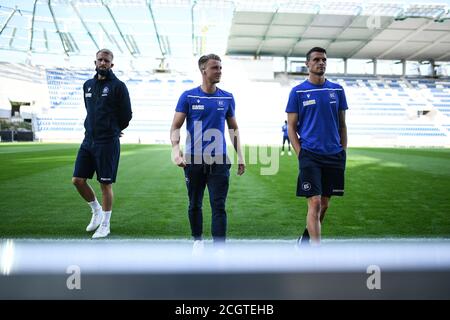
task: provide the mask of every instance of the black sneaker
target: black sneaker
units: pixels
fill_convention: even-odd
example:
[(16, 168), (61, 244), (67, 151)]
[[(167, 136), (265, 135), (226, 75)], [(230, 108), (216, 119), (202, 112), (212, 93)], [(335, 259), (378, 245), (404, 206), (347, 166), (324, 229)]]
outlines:
[(309, 246), (310, 244), (310, 238), (308, 230), (305, 227), (305, 230), (303, 234), (298, 238), (297, 242), (297, 246)]

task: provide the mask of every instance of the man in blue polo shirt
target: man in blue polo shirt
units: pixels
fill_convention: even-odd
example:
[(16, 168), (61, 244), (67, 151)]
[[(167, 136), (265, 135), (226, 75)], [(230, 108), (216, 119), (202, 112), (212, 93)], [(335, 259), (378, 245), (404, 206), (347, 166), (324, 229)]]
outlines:
[(282, 125), (283, 139), (281, 155), (283, 156), (284, 154), (285, 143), (287, 140), (288, 148), (288, 155), (291, 156), (291, 147), (289, 138), (288, 133), (287, 125), (287, 121), (286, 120), (283, 126)]
[[(172, 159), (176, 165), (183, 168), (188, 192), (189, 202), (188, 215), (194, 243), (194, 253), (200, 253), (203, 247), (202, 235), (203, 229), (202, 202), (205, 188), (208, 187), (212, 216), (211, 233), (215, 244), (224, 243), (226, 236), (227, 219), (225, 205), (229, 184), (229, 170), (231, 165), (226, 153), (225, 130), (225, 122), (227, 123), (231, 140), (238, 156), (238, 175), (242, 175), (245, 170), (245, 166), (240, 147), (238, 127), (235, 116), (235, 102), (232, 94), (220, 89), (216, 85), (221, 80), (222, 68), (220, 56), (213, 54), (200, 57), (198, 64), (202, 77), (202, 85), (184, 92), (179, 99), (171, 127)], [(180, 130), (185, 120), (187, 129), (186, 148), (185, 155), (181, 152), (179, 144), (180, 140)]]
[(307, 227), (299, 240), (300, 244), (310, 243), (319, 245), (321, 237), (321, 226), (332, 195), (343, 196), (344, 192), (344, 174), (346, 162), (347, 132), (345, 117), (345, 112), (348, 108), (344, 91), (340, 85), (329, 81), (324, 77), (327, 58), (325, 49), (318, 47), (313, 47), (306, 55), (306, 65), (309, 71), (308, 79), (293, 88), (290, 93), (286, 109), (288, 116), (288, 133), (293, 147), (299, 159), (299, 172), (297, 184), (297, 196), (306, 197), (308, 205), (307, 222)]

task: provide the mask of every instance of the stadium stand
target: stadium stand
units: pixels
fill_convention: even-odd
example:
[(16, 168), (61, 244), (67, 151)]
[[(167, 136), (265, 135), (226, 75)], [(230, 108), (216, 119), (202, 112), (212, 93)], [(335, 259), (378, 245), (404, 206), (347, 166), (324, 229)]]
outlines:
[[(341, 84), (345, 89), (350, 110), (346, 113), (351, 146), (448, 146), (450, 139), (448, 128), (450, 124), (450, 81), (430, 79), (410, 79), (406, 77), (390, 78), (383, 77), (330, 75), (330, 80)], [(18, 77), (11, 64), (0, 63), (1, 78), (5, 87), (10, 86), (12, 80), (17, 87), (25, 88), (34, 97), (41, 95), (42, 100), (37, 100), (38, 107), (33, 116), (33, 124), (36, 138), (41, 141), (78, 141), (84, 133), (83, 122), (85, 113), (81, 91), (83, 82), (94, 74), (91, 69), (75, 69), (47, 68), (44, 75), (41, 68), (24, 67), (19, 65), (21, 77)], [(174, 108), (181, 93), (185, 90), (196, 85), (194, 80), (195, 76), (159, 74), (151, 72), (127, 72), (118, 70), (118, 74), (123, 78), (129, 89), (133, 107), (134, 116), (124, 138), (124, 142), (159, 143), (168, 143), (168, 133)], [(237, 91), (238, 110), (245, 144), (278, 144), (279, 118), (272, 116), (277, 112), (282, 118), (284, 105), (291, 87), (304, 79), (297, 76), (291, 78), (287, 84), (282, 81), (252, 80), (248, 74), (244, 92)], [(233, 88), (232, 83), (242, 79), (242, 71), (238, 79), (228, 74), (228, 83)], [(271, 92), (270, 96), (260, 95), (264, 92)], [(32, 84), (22, 79), (34, 79)], [(257, 106), (256, 114), (253, 106)]]
[[(33, 101), (32, 120), (36, 139), (42, 141), (79, 141), (83, 134), (82, 121), (85, 113), (80, 92), (82, 83), (92, 75), (92, 70), (73, 66), (86, 64), (86, 56), (90, 57), (99, 44), (111, 48), (120, 60), (115, 70), (130, 89), (134, 117), (123, 138), (123, 142), (169, 143), (168, 133), (174, 107), (181, 92), (199, 83), (194, 64), (199, 54), (213, 51), (230, 55), (225, 59), (224, 78), (220, 86), (235, 95), (243, 142), (247, 144), (279, 144), (280, 125), (285, 119), (284, 108), (290, 88), (303, 79), (289, 74), (288, 63), (297, 62), (297, 72), (306, 51), (314, 45), (326, 47), (332, 57), (343, 59), (351, 65), (351, 59), (372, 59), (375, 75), (353, 75), (347, 72), (347, 64), (342, 74), (329, 74), (329, 78), (344, 86), (350, 107), (347, 117), (350, 146), (449, 146), (450, 102), (450, 82), (448, 78), (436, 78), (436, 72), (432, 71), (429, 78), (405, 74), (406, 60), (427, 61), (432, 69), (435, 61), (447, 61), (449, 57), (445, 37), (448, 32), (448, 6), (441, 4), (392, 3), (378, 4), (360, 1), (314, 4), (304, 1), (216, 1), (134, 1), (130, 2), (115, 0), (107, 1), (77, 1), (77, 6), (64, 2), (37, 2), (35, 10), (28, 3), (17, 6), (0, 6), (0, 15), (3, 19), (0, 47), (7, 58), (0, 61), (0, 116), (8, 117), (9, 101)], [(403, 64), (403, 74), (399, 76), (378, 75), (375, 70), (376, 59), (390, 59)], [(277, 78), (271, 60), (259, 59), (264, 56), (285, 58), (284, 78)], [(45, 19), (53, 15), (60, 24), (50, 25)], [(33, 65), (33, 61), (45, 61), (45, 66)], [(13, 63), (20, 56), (28, 63)], [(149, 59), (158, 60), (158, 66), (148, 63)], [(243, 59), (241, 55), (249, 55), (256, 59)], [(172, 20), (174, 15), (180, 19), (175, 25)], [(30, 34), (29, 25), (34, 20)], [(141, 33), (128, 32), (139, 29)]]

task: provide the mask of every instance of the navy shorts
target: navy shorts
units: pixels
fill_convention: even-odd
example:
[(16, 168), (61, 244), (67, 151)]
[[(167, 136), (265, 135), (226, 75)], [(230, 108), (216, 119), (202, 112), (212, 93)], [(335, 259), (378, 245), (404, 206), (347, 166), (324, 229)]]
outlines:
[(75, 165), (73, 176), (81, 178), (92, 179), (94, 172), (96, 172), (98, 181), (103, 184), (110, 184), (115, 182), (118, 169), (120, 153), (120, 143), (118, 138), (113, 141), (104, 143), (97, 143), (90, 141), (84, 140), (79, 149)]
[(344, 177), (346, 161), (346, 151), (344, 150), (336, 154), (330, 155), (321, 155), (302, 148), (299, 155), (299, 166), (300, 170), (297, 182), (297, 196), (308, 197), (319, 195), (329, 197), (333, 195), (338, 196), (343, 196), (344, 192)]

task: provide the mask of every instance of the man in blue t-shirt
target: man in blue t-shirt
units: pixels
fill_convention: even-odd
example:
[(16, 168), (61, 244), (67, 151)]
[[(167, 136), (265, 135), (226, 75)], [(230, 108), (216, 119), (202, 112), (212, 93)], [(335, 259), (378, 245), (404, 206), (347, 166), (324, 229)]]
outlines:
[[(238, 175), (242, 175), (245, 170), (245, 166), (241, 151), (238, 127), (235, 116), (235, 102), (232, 94), (218, 88), (216, 84), (220, 82), (222, 71), (221, 59), (215, 53), (200, 57), (198, 64), (202, 77), (202, 85), (184, 92), (179, 98), (171, 128), (172, 158), (176, 165), (183, 168), (188, 191), (189, 203), (188, 211), (191, 230), (194, 238), (194, 254), (201, 252), (203, 245), (202, 237), (203, 229), (202, 202), (205, 188), (208, 187), (212, 214), (211, 232), (215, 244), (224, 243), (226, 236), (227, 219), (225, 205), (229, 184), (229, 170), (231, 166), (226, 150), (225, 133), (225, 121), (227, 124), (231, 140), (238, 156)], [(186, 148), (185, 155), (181, 152), (179, 144), (180, 140), (179, 132), (185, 120), (187, 129)]]
[(290, 93), (286, 109), (288, 116), (288, 133), (293, 147), (299, 159), (299, 172), (297, 184), (297, 196), (307, 197), (308, 208), (307, 219), (307, 227), (299, 240), (300, 244), (310, 243), (319, 244), (321, 237), (321, 226), (332, 195), (343, 196), (344, 192), (344, 174), (346, 162), (347, 132), (345, 117), (345, 112), (348, 108), (344, 91), (340, 85), (329, 81), (324, 77), (327, 58), (325, 49), (318, 47), (314, 47), (306, 54), (306, 65), (309, 71), (308, 79), (293, 88)]
[(285, 143), (287, 140), (288, 146), (288, 155), (291, 156), (291, 147), (289, 138), (288, 133), (287, 125), (287, 121), (286, 120), (283, 126), (282, 125), (283, 139), (281, 155), (284, 155), (284, 149)]

